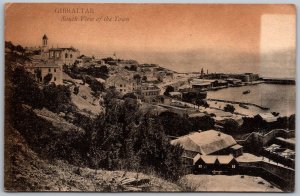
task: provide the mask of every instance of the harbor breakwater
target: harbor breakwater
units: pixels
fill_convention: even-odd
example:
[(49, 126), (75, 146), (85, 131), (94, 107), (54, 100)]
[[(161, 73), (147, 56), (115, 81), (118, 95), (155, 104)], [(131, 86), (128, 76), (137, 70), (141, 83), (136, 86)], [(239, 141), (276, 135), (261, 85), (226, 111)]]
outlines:
[(223, 102), (227, 103), (236, 104), (241, 104), (245, 105), (254, 106), (264, 110), (268, 110), (271, 108), (261, 106), (257, 104), (252, 103), (240, 102), (236, 101), (232, 101), (217, 99), (209, 98), (205, 100), (214, 101)]

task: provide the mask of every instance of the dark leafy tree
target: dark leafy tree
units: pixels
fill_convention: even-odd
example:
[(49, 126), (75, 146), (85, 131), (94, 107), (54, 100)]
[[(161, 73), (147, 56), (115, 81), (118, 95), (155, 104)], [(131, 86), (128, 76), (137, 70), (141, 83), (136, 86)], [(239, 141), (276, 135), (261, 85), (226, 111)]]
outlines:
[(45, 84), (49, 84), (49, 83), (52, 79), (52, 75), (53, 74), (49, 73), (43, 78), (43, 83)]
[(137, 71), (137, 66), (135, 65), (131, 65), (129, 69), (131, 71)]
[(142, 81), (141, 80), (141, 76), (139, 74), (135, 74), (133, 77), (133, 79), (137, 81), (138, 82)]
[(75, 87), (74, 88), (73, 92), (76, 96), (79, 92), (79, 86), (77, 86)]
[(147, 81), (147, 76), (143, 76), (142, 79), (143, 81)]
[(164, 91), (164, 95), (169, 96), (170, 94), (170, 92), (174, 92), (174, 87), (169, 85), (166, 87), (165, 93)]
[(67, 111), (70, 106), (71, 98), (70, 99), (71, 93), (68, 87), (62, 85), (58, 85), (56, 86), (53, 82), (52, 84), (45, 86), (43, 90), (44, 96), (48, 98), (47, 99), (45, 102), (45, 107), (47, 107), (49, 109), (54, 112), (60, 112), (62, 111), (67, 112)]
[(44, 97), (43, 93), (30, 73), (25, 70), (24, 67), (17, 67), (12, 71), (10, 81), (14, 84), (14, 88), (12, 89), (12, 93), (11, 97), (15, 104), (19, 104), (24, 103), (30, 105), (34, 107), (42, 107), (44, 103)]
[(223, 124), (224, 130), (224, 132), (231, 134), (232, 134), (236, 133), (239, 127), (239, 126), (238, 122), (233, 119), (226, 119)]
[(235, 107), (234, 106), (230, 104), (226, 104), (224, 108), (224, 111), (227, 112), (234, 113), (235, 109)]

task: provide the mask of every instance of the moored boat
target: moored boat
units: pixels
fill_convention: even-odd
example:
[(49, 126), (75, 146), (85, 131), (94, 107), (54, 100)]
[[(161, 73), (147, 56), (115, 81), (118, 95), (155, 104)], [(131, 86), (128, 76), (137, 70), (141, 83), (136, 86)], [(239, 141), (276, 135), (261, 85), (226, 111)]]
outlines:
[(244, 91), (243, 94), (249, 94), (250, 92), (250, 90), (246, 90), (248, 91)]

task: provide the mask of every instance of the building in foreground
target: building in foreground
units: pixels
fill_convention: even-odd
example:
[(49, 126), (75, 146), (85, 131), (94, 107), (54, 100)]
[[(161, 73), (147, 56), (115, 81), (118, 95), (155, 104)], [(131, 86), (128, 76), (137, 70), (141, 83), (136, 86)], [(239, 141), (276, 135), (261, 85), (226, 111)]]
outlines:
[[(221, 171), (225, 168), (232, 167), (236, 168), (236, 162), (235, 158), (243, 154), (243, 147), (236, 142), (232, 136), (213, 130), (207, 130), (209, 131), (196, 132), (180, 137), (171, 141), (171, 145), (180, 145), (184, 150), (182, 157), (182, 161), (185, 166), (194, 168), (198, 168), (200, 167), (206, 170), (219, 168)], [(197, 164), (202, 166), (197, 167)]]

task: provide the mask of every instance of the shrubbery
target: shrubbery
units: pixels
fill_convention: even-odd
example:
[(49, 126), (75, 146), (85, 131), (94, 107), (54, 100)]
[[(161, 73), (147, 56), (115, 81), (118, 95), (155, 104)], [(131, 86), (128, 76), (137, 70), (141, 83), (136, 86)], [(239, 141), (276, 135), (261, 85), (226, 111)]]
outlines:
[(224, 111), (227, 112), (234, 113), (235, 109), (235, 107), (234, 106), (230, 104), (226, 104), (224, 108)]
[[(110, 89), (104, 99), (106, 110), (104, 114), (99, 115), (92, 128), (89, 133), (91, 138), (87, 137), (87, 142), (91, 143), (89, 154), (91, 159), (91, 163), (90, 167), (110, 169), (126, 169), (145, 172), (151, 168), (159, 175), (165, 178), (175, 180), (179, 179), (181, 165), (180, 158), (182, 151), (181, 147), (171, 145), (165, 134), (163, 127), (160, 120), (157, 116), (153, 116), (149, 114), (142, 114), (137, 103), (137, 100), (130, 98), (125, 98), (125, 100), (121, 100), (117, 98), (118, 96), (114, 89)], [(174, 172), (175, 168), (178, 171)]]
[(193, 131), (214, 129), (215, 122), (213, 118), (209, 116), (208, 116), (189, 118), (186, 116), (181, 116), (175, 113), (171, 112), (162, 112), (159, 117), (160, 119), (166, 134), (168, 135), (175, 136), (180, 136), (185, 135)]

